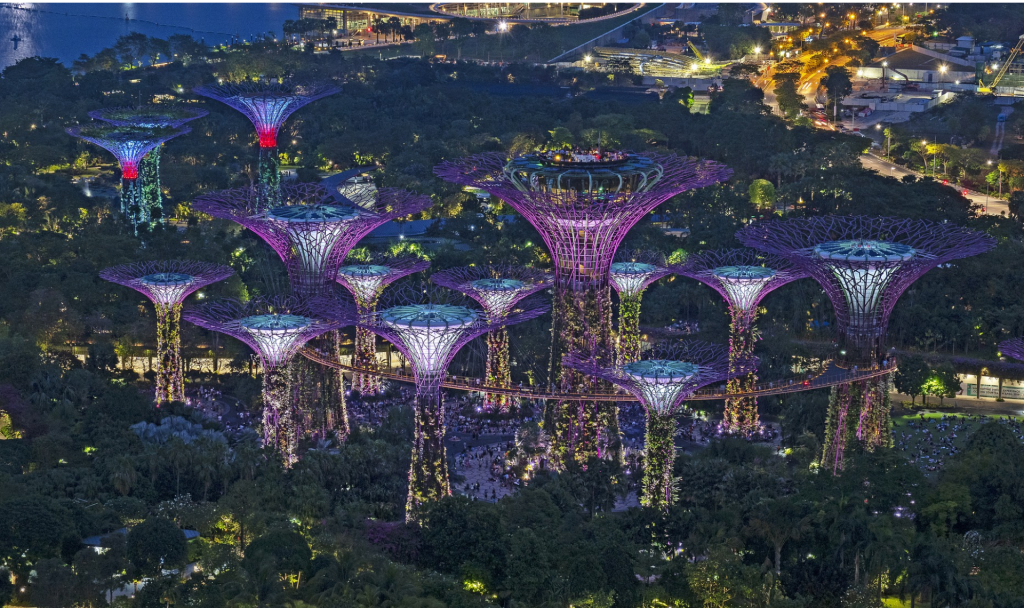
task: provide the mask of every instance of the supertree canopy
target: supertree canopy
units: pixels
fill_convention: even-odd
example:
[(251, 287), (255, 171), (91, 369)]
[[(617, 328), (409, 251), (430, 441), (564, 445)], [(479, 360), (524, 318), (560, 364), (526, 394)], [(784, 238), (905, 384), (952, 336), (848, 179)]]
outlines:
[[(134, 107), (122, 107), (106, 108), (89, 112), (91, 118), (121, 127), (155, 128), (178, 128), (193, 120), (206, 116), (208, 112), (204, 109), (180, 104), (151, 104)], [(151, 216), (162, 214), (162, 198), (160, 189), (159, 168), (161, 146), (157, 146), (142, 158), (139, 169), (141, 188), (141, 205), (149, 210)]]
[(260, 185), (275, 191), (280, 184), (277, 141), (280, 128), (290, 115), (307, 104), (327, 96), (340, 92), (341, 88), (329, 83), (290, 84), (262, 82), (232, 83), (200, 86), (192, 89), (197, 94), (217, 100), (230, 106), (245, 115), (255, 126), (259, 140), (260, 152)]
[(297, 443), (302, 430), (297, 428), (295, 405), (289, 391), (289, 381), (286, 374), (287, 364), (305, 343), (317, 336), (350, 323), (355, 316), (354, 308), (334, 307), (331, 320), (311, 313), (308, 307), (295, 297), (278, 297), (252, 300), (244, 303), (233, 300), (213, 302), (183, 314), (185, 320), (209, 330), (229, 335), (247, 344), (260, 358), (263, 369), (263, 444), (278, 450), (289, 465), (295, 461)]
[[(431, 281), (440, 286), (458, 291), (476, 300), (492, 320), (499, 320), (505, 316), (523, 299), (552, 285), (553, 278), (550, 274), (538, 269), (506, 265), (472, 266), (451, 269), (435, 273), (431, 277)], [(508, 333), (504, 325), (487, 334), (487, 355), (485, 369), (485, 379), (488, 386), (511, 387)], [(486, 393), (484, 404), (488, 409), (508, 410), (510, 398), (506, 394)]]
[(324, 293), (336, 280), (339, 267), (354, 245), (377, 227), (393, 219), (420, 212), (430, 206), (430, 197), (398, 189), (382, 188), (377, 190), (370, 205), (358, 206), (316, 184), (298, 184), (280, 187), (280, 200), (270, 202), (256, 187), (238, 188), (201, 195), (194, 202), (195, 209), (216, 217), (233, 221), (253, 231), (277, 252), (287, 266), (293, 290), (302, 296), (309, 297)]
[(655, 252), (633, 251), (624, 255), (620, 254), (620, 260), (610, 266), (610, 284), (619, 293), (619, 317), (618, 330), (619, 334), (618, 357), (620, 364), (640, 360), (641, 340), (639, 319), (642, 295), (648, 286), (672, 272), (667, 268), (664, 256)]
[[(741, 229), (736, 236), (743, 244), (765, 252), (783, 255), (801, 267), (823, 287), (834, 308), (844, 348), (852, 362), (858, 365), (877, 365), (890, 314), (899, 297), (914, 280), (940, 264), (982, 253), (995, 247), (995, 240), (986, 234), (949, 224), (899, 218), (852, 216), (828, 216), (779, 221), (760, 222)], [(891, 442), (888, 395), (892, 374), (885, 374), (877, 381), (866, 381), (855, 387), (834, 387), (827, 421), (822, 463), (837, 472), (843, 467), (843, 452), (849, 438), (855, 435), (869, 449)], [(860, 403), (860, 416), (848, 415), (853, 403)]]
[(566, 355), (563, 364), (586, 374), (609, 382), (634, 395), (646, 410), (646, 462), (642, 505), (665, 510), (673, 502), (675, 493), (672, 472), (675, 450), (674, 439), (676, 428), (675, 417), (682, 410), (684, 401), (701, 387), (722, 381), (737, 373), (743, 373), (757, 364), (754, 360), (730, 362), (728, 350), (724, 347), (701, 342), (656, 345), (640, 360), (617, 366), (608, 366), (593, 358), (584, 358), (572, 353)]
[(1002, 354), (1007, 355), (1019, 360), (1024, 361), (1024, 339), (1017, 338), (1004, 341), (999, 344), (999, 350)]
[[(339, 267), (337, 275), (337, 282), (344, 286), (353, 296), (360, 314), (368, 314), (376, 310), (378, 300), (385, 288), (392, 283), (411, 274), (422, 271), (429, 267), (429, 261), (413, 256), (375, 258), (368, 263), (347, 265)], [(378, 370), (376, 350), (376, 334), (366, 328), (356, 327), (353, 361), (355, 367), (373, 372)], [(354, 373), (352, 386), (363, 394), (371, 395), (380, 392), (380, 377), (372, 373)]]
[(143, 294), (153, 302), (156, 311), (157, 335), (156, 403), (184, 400), (184, 387), (180, 353), (180, 319), (182, 303), (190, 294), (208, 285), (229, 278), (234, 272), (230, 267), (202, 262), (173, 260), (132, 263), (108, 268), (100, 272), (100, 278), (129, 287)]
[[(525, 304), (500, 320), (491, 320), (484, 312), (461, 305), (428, 303), (398, 305), (360, 316), (357, 326), (367, 329), (387, 340), (401, 352), (410, 363), (416, 384), (416, 395), (414, 411), (415, 429), (407, 507), (407, 520), (415, 520), (423, 504), (450, 494), (450, 489), (445, 444), (444, 407), (441, 395), (441, 384), (452, 358), (469, 341), (500, 326), (518, 323), (542, 314), (543, 308), (538, 304)], [(319, 299), (316, 305), (331, 316), (338, 300)]]
[(191, 129), (184, 127), (179, 129), (168, 127), (145, 128), (130, 126), (109, 125), (86, 125), (67, 128), (67, 132), (74, 137), (88, 141), (109, 151), (117, 158), (122, 172), (121, 181), (121, 211), (132, 223), (137, 235), (139, 225), (148, 225), (152, 220), (152, 209), (143, 203), (142, 192), (142, 185), (139, 180), (139, 167), (143, 158), (148, 153), (172, 138), (189, 133)]
[[(645, 215), (672, 196), (727, 179), (732, 171), (718, 163), (668, 155), (600, 151), (559, 150), (513, 158), (498, 153), (482, 154), (444, 163), (435, 168), (435, 173), (446, 180), (484, 190), (510, 205), (538, 230), (553, 259), (555, 268), (555, 290), (549, 382), (566, 391), (590, 392), (598, 386), (590, 379), (560, 365), (563, 352), (578, 352), (612, 363), (614, 351), (611, 334), (611, 298), (609, 288), (609, 270), (616, 251), (627, 232)], [(620, 451), (615, 407), (588, 402), (565, 401), (547, 409), (544, 423), (552, 432), (552, 453), (556, 466), (570, 457), (580, 462), (604, 454), (606, 445), (615, 457)]]
[[(748, 360), (753, 354), (755, 343), (758, 339), (755, 324), (761, 300), (774, 289), (808, 275), (785, 257), (757, 252), (749, 249), (705, 251), (691, 255), (681, 264), (673, 267), (672, 272), (698, 280), (717, 291), (728, 304), (730, 319), (730, 361)], [(724, 427), (727, 431), (748, 434), (756, 430), (759, 424), (756, 397), (746, 396), (726, 399)], [(728, 393), (743, 393), (752, 389), (757, 379), (756, 370), (751, 370), (748, 374), (729, 378)]]

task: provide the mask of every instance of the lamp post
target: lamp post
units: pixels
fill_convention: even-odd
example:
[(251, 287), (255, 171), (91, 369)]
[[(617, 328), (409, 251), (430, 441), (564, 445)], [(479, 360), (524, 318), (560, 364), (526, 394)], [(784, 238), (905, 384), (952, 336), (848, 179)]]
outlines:
[[(990, 182), (988, 180), (986, 175), (986, 196), (985, 209), (982, 211), (987, 211), (987, 207), (989, 203)], [(986, 163), (990, 168), (992, 165), (992, 160), (988, 160)]]
[(939, 66), (940, 78), (940, 85), (944, 83), (944, 76), (948, 69), (948, 65), (943, 64)]

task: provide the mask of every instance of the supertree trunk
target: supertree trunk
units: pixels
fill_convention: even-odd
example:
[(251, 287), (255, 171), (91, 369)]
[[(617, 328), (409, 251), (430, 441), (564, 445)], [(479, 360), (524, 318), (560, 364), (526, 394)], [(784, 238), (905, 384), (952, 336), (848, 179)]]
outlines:
[(140, 181), (142, 185), (140, 207), (140, 223), (153, 223), (159, 220), (154, 218), (163, 218), (162, 201), (159, 167), (161, 152), (161, 147), (159, 146), (149, 152), (140, 163)]
[[(323, 366), (303, 357), (296, 357), (290, 362), (293, 400), (296, 419), (302, 433), (307, 433), (314, 439), (325, 439), (333, 432), (338, 439), (342, 441), (347, 437), (349, 430), (342, 377), (340, 370)], [(338, 360), (339, 340), (336, 331), (331, 331), (316, 339), (319, 350)]]
[(140, 221), (142, 205), (142, 186), (139, 179), (122, 179), (121, 184), (121, 210), (123, 215), (131, 224), (136, 235), (138, 234), (138, 228)]
[(871, 451), (879, 447), (892, 447), (892, 436), (889, 394), (891, 389), (892, 375), (888, 374), (880, 377), (866, 380), (861, 383), (862, 402), (860, 418), (858, 422), (857, 436), (863, 443), (866, 450)]
[(261, 147), (259, 150), (258, 181), (262, 194), (267, 198), (267, 202), (270, 206), (278, 203), (280, 198), (279, 194), (281, 185), (280, 170), (280, 158), (278, 152), (278, 148), (276, 147)]
[[(379, 370), (379, 365), (376, 352), (376, 334), (368, 329), (357, 327), (355, 331), (353, 362), (354, 367), (368, 370), (372, 372)], [(380, 393), (381, 387), (381, 378), (373, 373), (354, 373), (353, 378), (353, 387), (364, 395), (375, 395)], [(376, 308), (376, 301), (368, 306), (360, 307), (359, 314), (364, 315), (373, 312)]]
[[(348, 437), (350, 430), (345, 396), (343, 372), (339, 369), (331, 368), (325, 368), (321, 367), (321, 373), (326, 375), (325, 382), (325, 389), (329, 398), (325, 402), (325, 428), (334, 432), (339, 441), (343, 441)], [(331, 353), (333, 360), (340, 361), (341, 336), (339, 330), (333, 330), (323, 335), (321, 339), (326, 351)]]
[(445, 444), (444, 407), (440, 389), (440, 378), (435, 381), (428, 382), (417, 392), (414, 409), (414, 437), (409, 477), (409, 485), (406, 514), (406, 521), (417, 521), (424, 504), (441, 499), (451, 494)]
[[(560, 466), (572, 459), (581, 464), (593, 457), (606, 457), (621, 459), (621, 442), (616, 408), (614, 403), (579, 401), (558, 401), (548, 421), (553, 427), (551, 450), (555, 463)], [(557, 345), (553, 352), (559, 361), (565, 353), (578, 353), (612, 363), (614, 350), (611, 339), (611, 308), (610, 289), (606, 286), (584, 292), (578, 292), (562, 289), (555, 296), (556, 333), (553, 337)], [(583, 393), (607, 389), (607, 383), (593, 378), (569, 368), (562, 367), (559, 376), (559, 388), (564, 392)]]
[(669, 415), (661, 416), (648, 412), (646, 426), (646, 463), (643, 482), (643, 492), (640, 502), (645, 506), (662, 510), (666, 510), (674, 501), (673, 465), (675, 454), (674, 438), (676, 427), (675, 418)]
[(642, 292), (635, 295), (627, 296), (620, 295), (619, 314), (619, 341), (618, 345), (619, 355), (619, 363), (623, 365), (640, 360), (641, 340), (639, 317), (641, 306)]
[(184, 391), (180, 352), (180, 326), (181, 302), (168, 304), (155, 303), (157, 323), (157, 354), (156, 397), (157, 403), (175, 401), (184, 401)]
[(838, 474), (844, 467), (844, 453), (855, 426), (851, 420), (851, 406), (859, 400), (859, 387), (850, 383), (834, 386), (831, 392), (826, 422), (824, 442), (820, 466), (829, 470), (834, 474)]
[[(511, 379), (508, 344), (508, 333), (504, 327), (487, 333), (486, 381), (488, 385), (507, 388), (511, 386)], [(510, 397), (504, 394), (486, 393), (484, 400), (484, 407), (492, 411), (499, 411), (504, 412), (508, 410), (510, 403)]]
[(283, 366), (264, 371), (263, 388), (263, 445), (279, 452), (286, 466), (291, 466), (296, 461), (297, 443), (296, 421), (292, 405), (288, 366)]
[[(724, 424), (726, 431), (739, 434), (748, 434), (757, 430), (759, 422), (756, 397), (749, 396), (726, 399), (724, 418)], [(729, 361), (731, 370), (740, 361), (749, 361), (753, 355), (757, 334), (753, 324), (741, 313), (733, 311), (731, 315), (729, 346)], [(727, 393), (747, 392), (753, 389), (757, 379), (756, 371), (744, 375), (736, 376), (727, 381)]]

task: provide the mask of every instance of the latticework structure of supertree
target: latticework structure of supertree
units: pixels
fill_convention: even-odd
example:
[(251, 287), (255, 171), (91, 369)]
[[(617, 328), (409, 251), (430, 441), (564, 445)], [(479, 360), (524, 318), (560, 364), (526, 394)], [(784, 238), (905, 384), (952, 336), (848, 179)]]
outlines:
[(1019, 360), (1024, 361), (1024, 339), (1018, 338), (1004, 341), (999, 344), (999, 350), (1003, 355), (1007, 355)]
[(308, 104), (327, 96), (340, 92), (341, 88), (329, 83), (290, 84), (262, 82), (230, 83), (200, 86), (193, 89), (195, 93), (225, 103), (243, 114), (252, 122), (258, 135), (260, 152), (259, 163), (259, 184), (269, 192), (276, 191), (280, 184), (278, 145), (278, 135), (282, 125), (294, 112)]
[(355, 315), (354, 307), (334, 306), (331, 320), (314, 315), (306, 304), (293, 296), (250, 300), (244, 303), (233, 300), (216, 301), (183, 313), (184, 319), (203, 328), (231, 336), (247, 344), (261, 359), (263, 374), (263, 443), (279, 452), (288, 465), (296, 461), (298, 440), (304, 432), (300, 426), (287, 372), (287, 364), (305, 343), (317, 336), (351, 323)]
[(88, 141), (107, 150), (117, 158), (121, 169), (121, 211), (132, 224), (136, 234), (140, 225), (148, 226), (152, 220), (151, 208), (144, 204), (142, 186), (140, 179), (140, 164), (145, 156), (172, 138), (189, 133), (191, 129), (184, 127), (179, 129), (168, 127), (147, 128), (106, 124), (108, 125), (86, 125), (67, 128), (67, 132), (74, 137)]
[[(191, 121), (205, 116), (209, 113), (205, 109), (177, 104), (151, 104), (134, 107), (124, 107), (106, 108), (89, 112), (91, 118), (121, 127), (155, 128), (178, 128)], [(141, 206), (148, 208), (150, 217), (162, 217), (162, 199), (159, 172), (161, 146), (157, 146), (144, 156), (139, 166), (139, 178), (141, 186)]]
[(180, 351), (180, 320), (182, 303), (189, 295), (206, 286), (230, 277), (234, 272), (230, 267), (203, 262), (170, 260), (133, 263), (108, 268), (100, 272), (101, 278), (133, 289), (145, 295), (154, 304), (157, 324), (156, 402), (184, 401), (185, 396)]
[[(644, 216), (673, 195), (726, 180), (732, 171), (717, 163), (668, 155), (640, 154), (597, 150), (588, 152), (556, 151), (521, 156), (510, 160), (498, 153), (477, 155), (439, 165), (434, 173), (449, 181), (484, 190), (510, 205), (538, 230), (553, 259), (555, 268), (555, 290), (549, 382), (564, 391), (590, 392), (600, 386), (595, 381), (561, 365), (563, 352), (578, 352), (611, 364), (614, 356), (611, 328), (611, 300), (608, 275), (616, 250), (627, 232)], [(610, 453), (617, 458), (621, 451), (615, 407), (590, 402), (564, 401), (547, 408), (544, 425), (551, 431), (553, 461), (557, 465), (571, 458), (581, 462)]]
[(619, 296), (618, 335), (618, 362), (623, 364), (639, 360), (641, 350), (640, 313), (642, 296), (645, 290), (656, 281), (671, 273), (661, 253), (637, 250), (619, 254), (618, 261), (611, 264), (609, 277), (611, 286), (615, 289)]
[[(770, 292), (790, 282), (807, 276), (806, 272), (784, 257), (763, 253), (748, 249), (731, 249), (706, 251), (690, 255), (684, 262), (671, 268), (674, 273), (697, 280), (718, 292), (728, 305), (730, 320), (729, 352), (731, 361), (746, 361), (752, 357), (758, 335), (755, 325), (761, 300)], [(723, 426), (728, 432), (748, 434), (757, 430), (759, 423), (756, 396), (727, 398)], [(730, 378), (728, 384), (728, 393), (750, 392), (757, 380), (756, 369), (747, 374)]]
[[(431, 281), (437, 285), (461, 292), (477, 301), (492, 320), (496, 321), (502, 319), (523, 299), (541, 290), (551, 287), (554, 278), (549, 273), (534, 268), (506, 265), (481, 265), (450, 269), (435, 273), (431, 277)], [(485, 382), (487, 386), (511, 387), (511, 371), (509, 353), (509, 338), (507, 329), (502, 326), (487, 334), (487, 352), (485, 368)], [(484, 406), (490, 410), (507, 411), (510, 401), (508, 394), (485, 393)]]
[(728, 348), (703, 342), (658, 344), (645, 354), (643, 359), (619, 366), (609, 366), (592, 358), (584, 358), (572, 353), (566, 355), (563, 364), (591, 376), (607, 381), (634, 395), (646, 410), (646, 462), (641, 501), (643, 505), (664, 510), (674, 502), (675, 486), (672, 475), (675, 452), (674, 438), (676, 429), (675, 416), (681, 412), (685, 400), (701, 387), (722, 381), (737, 373), (744, 373), (756, 364), (755, 360), (730, 362)]
[[(429, 261), (413, 256), (373, 258), (366, 263), (346, 265), (339, 267), (336, 280), (352, 294), (361, 315), (369, 314), (376, 310), (378, 300), (386, 287), (392, 283), (429, 267)], [(375, 333), (362, 327), (356, 327), (353, 360), (353, 367), (374, 372), (378, 370), (378, 365)], [(367, 395), (377, 394), (380, 390), (380, 377), (373, 373), (363, 373), (355, 372), (353, 376), (353, 388)]]
[[(485, 312), (454, 304), (409, 304), (393, 306), (361, 316), (356, 325), (375, 333), (389, 342), (405, 356), (413, 372), (416, 388), (414, 411), (414, 435), (407, 507), (407, 521), (415, 520), (424, 504), (451, 494), (445, 446), (444, 406), (441, 393), (441, 384), (454, 355), (471, 340), (498, 327), (521, 322), (540, 315), (545, 311), (540, 304), (525, 303), (498, 321), (491, 320)], [(331, 317), (339, 300), (319, 299), (315, 305)], [(345, 308), (341, 302), (342, 316)]]
[[(993, 248), (996, 240), (986, 234), (949, 224), (899, 218), (852, 216), (827, 216), (780, 221), (759, 222), (741, 229), (736, 236), (744, 245), (788, 258), (801, 267), (821, 285), (833, 305), (843, 347), (853, 365), (877, 365), (890, 314), (900, 295), (917, 279), (932, 268), (950, 261), (980, 254)], [(863, 386), (834, 389), (821, 464), (837, 472), (843, 467), (843, 450), (853, 434), (869, 449), (891, 443), (888, 391), (891, 381), (890, 374), (875, 382), (863, 382)], [(853, 417), (848, 411), (853, 403), (860, 403), (861, 415)]]

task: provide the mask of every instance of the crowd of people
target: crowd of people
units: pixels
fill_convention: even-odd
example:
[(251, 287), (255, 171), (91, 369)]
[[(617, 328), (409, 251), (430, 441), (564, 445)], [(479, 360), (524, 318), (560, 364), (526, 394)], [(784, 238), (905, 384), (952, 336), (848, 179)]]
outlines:
[(1021, 420), (1005, 416), (969, 415), (964, 416), (945, 414), (937, 418), (929, 418), (922, 413), (915, 419), (908, 421), (904, 430), (899, 428), (894, 429), (894, 448), (906, 453), (911, 463), (915, 463), (926, 473), (939, 471), (948, 459), (959, 452), (968, 440), (971, 432), (977, 429), (980, 424), (995, 423), (1007, 425), (1017, 438), (1024, 442), (1024, 425)]

